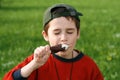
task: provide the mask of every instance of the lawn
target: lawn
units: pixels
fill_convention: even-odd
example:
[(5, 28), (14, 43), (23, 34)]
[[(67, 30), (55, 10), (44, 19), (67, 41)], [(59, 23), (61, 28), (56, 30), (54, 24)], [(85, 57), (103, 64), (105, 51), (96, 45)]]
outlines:
[(47, 7), (53, 5), (51, 4), (60, 3), (66, 3), (71, 5), (75, 7), (78, 11), (82, 12), (84, 16), (82, 17), (81, 18), (81, 36), (77, 43), (76, 48), (82, 51), (87, 55), (91, 56), (97, 64), (99, 67), (105, 78), (105, 80), (120, 80), (120, 67), (119, 69), (120, 61), (120, 53), (119, 55), (120, 49), (120, 26), (119, 28), (120, 22), (120, 12), (119, 8), (120, 4), (120, 0), (72, 0), (52, 0), (54, 1), (46, 0), (0, 0), (0, 80), (1, 80), (5, 73), (7, 72), (23, 60), (29, 55), (31, 55), (36, 47), (38, 46), (47, 44), (44, 40), (41, 34), (42, 29), (43, 29), (42, 25), (42, 21), (43, 13)]

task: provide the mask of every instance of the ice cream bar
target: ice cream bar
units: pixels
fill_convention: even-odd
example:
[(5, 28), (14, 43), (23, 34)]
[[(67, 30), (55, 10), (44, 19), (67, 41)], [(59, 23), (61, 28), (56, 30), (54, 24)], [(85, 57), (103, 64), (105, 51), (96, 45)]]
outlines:
[(50, 49), (52, 53), (56, 53), (60, 51), (64, 51), (68, 49), (69, 46), (66, 44), (58, 44), (58, 45), (50, 47)]

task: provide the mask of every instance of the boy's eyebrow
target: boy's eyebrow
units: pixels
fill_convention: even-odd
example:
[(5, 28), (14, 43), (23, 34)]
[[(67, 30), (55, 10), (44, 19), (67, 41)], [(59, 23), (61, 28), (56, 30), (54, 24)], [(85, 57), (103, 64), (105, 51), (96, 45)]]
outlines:
[(53, 29), (53, 31), (56, 31), (61, 29)]
[(52, 31), (60, 31), (60, 29), (55, 29)]
[[(65, 30), (75, 30), (75, 28), (68, 28)], [(52, 31), (58, 31), (62, 29), (60, 29), (55, 29)]]
[(66, 30), (76, 30), (73, 28), (69, 28)]

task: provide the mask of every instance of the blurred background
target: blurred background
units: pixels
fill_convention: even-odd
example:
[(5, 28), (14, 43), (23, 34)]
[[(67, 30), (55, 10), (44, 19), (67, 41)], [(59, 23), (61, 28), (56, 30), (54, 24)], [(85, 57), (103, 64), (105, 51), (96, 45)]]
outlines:
[(46, 8), (54, 4), (59, 3), (65, 3), (74, 6), (78, 11), (83, 13), (84, 16), (80, 17), (81, 19), (81, 26), (80, 30), (81, 32), (81, 36), (77, 43), (76, 48), (88, 55), (92, 57), (99, 67), (105, 78), (105, 80), (120, 80), (120, 66), (119, 68), (120, 62), (120, 26), (119, 28), (120, 22), (120, 0), (0, 0), (0, 80), (1, 80), (5, 73), (9, 71), (11, 69), (16, 65), (22, 61), (28, 56), (31, 55), (36, 47), (47, 44), (44, 40), (41, 34), (42, 28), (43, 30), (42, 22), (43, 14)]

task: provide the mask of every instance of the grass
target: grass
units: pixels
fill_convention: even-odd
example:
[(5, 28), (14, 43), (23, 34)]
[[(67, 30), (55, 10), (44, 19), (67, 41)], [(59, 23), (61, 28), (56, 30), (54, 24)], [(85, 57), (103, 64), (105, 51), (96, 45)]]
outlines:
[(38, 46), (47, 44), (44, 40), (41, 34), (42, 28), (42, 19), (44, 10), (49, 6), (56, 3), (65, 3), (69, 4), (73, 6), (83, 13), (84, 15), (81, 19), (81, 36), (77, 43), (76, 48), (81, 50), (82, 51), (86, 54), (90, 56), (95, 60), (103, 74), (105, 78), (105, 80), (119, 80), (120, 78), (120, 73), (119, 68), (120, 62), (120, 54), (119, 56), (120, 48), (120, 26), (119, 28), (120, 23), (119, 16), (120, 18), (120, 13), (119, 9), (120, 1), (118, 0), (98, 0), (100, 1), (94, 0), (83, 0), (79, 1), (79, 0), (74, 1), (64, 0), (52, 0), (54, 1), (46, 0), (47, 1), (41, 0), (1, 0), (0, 15), (0, 68), (0, 79), (2, 79), (3, 75), (16, 65), (26, 58), (29, 55), (33, 53), (34, 49)]

